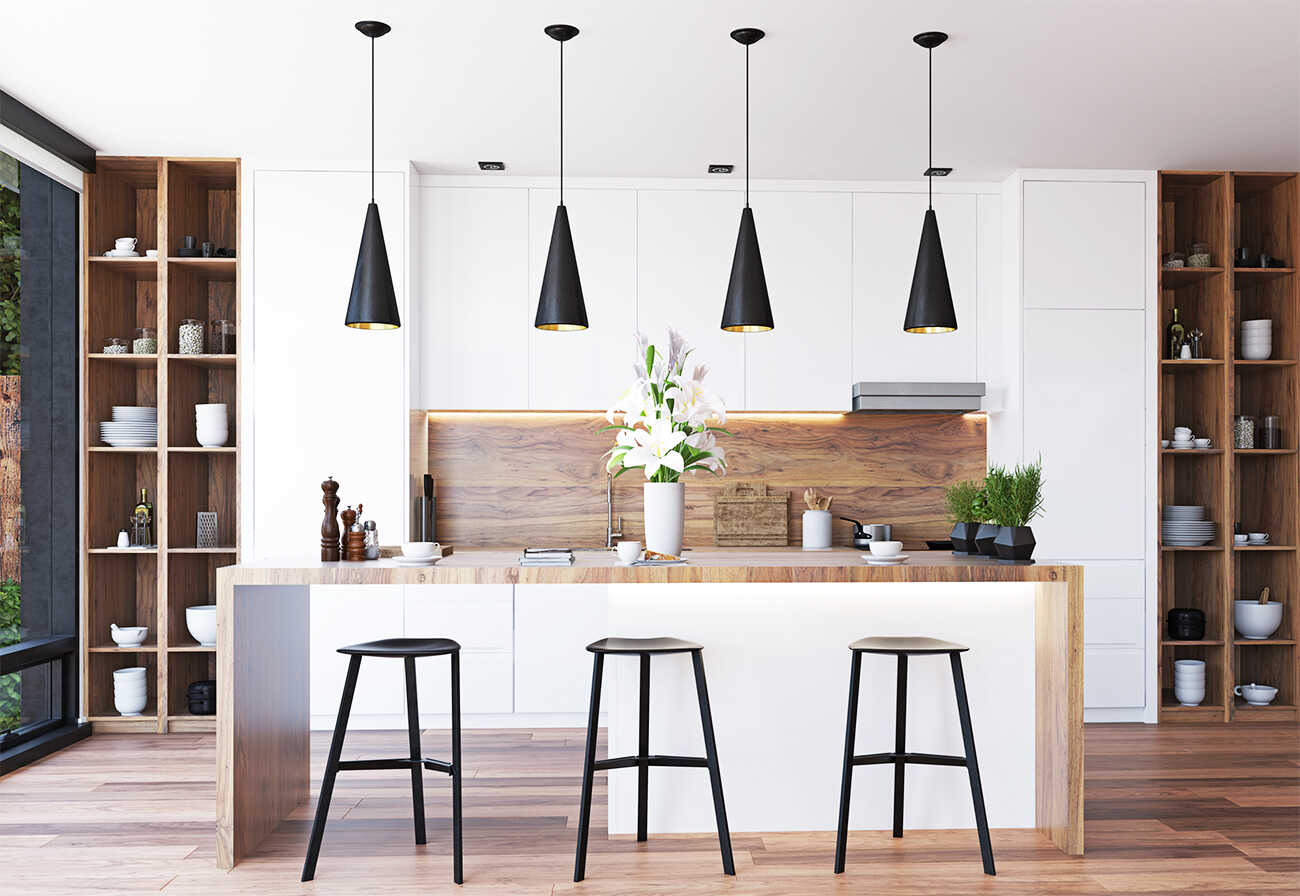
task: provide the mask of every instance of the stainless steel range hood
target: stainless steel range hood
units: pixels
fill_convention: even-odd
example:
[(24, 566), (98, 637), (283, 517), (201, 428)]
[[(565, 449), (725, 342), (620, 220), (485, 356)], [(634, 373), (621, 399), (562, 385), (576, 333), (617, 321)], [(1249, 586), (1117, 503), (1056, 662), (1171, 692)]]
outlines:
[(986, 384), (981, 382), (952, 383), (932, 382), (859, 382), (852, 386), (852, 412), (942, 412), (961, 413), (981, 410), (981, 398), (986, 394)]

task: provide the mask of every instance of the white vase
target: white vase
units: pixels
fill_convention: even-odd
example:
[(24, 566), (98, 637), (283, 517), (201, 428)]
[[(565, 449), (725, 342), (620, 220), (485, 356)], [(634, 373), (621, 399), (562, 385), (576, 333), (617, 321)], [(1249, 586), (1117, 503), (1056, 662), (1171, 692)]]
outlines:
[(802, 517), (802, 546), (804, 550), (825, 550), (831, 548), (832, 528), (832, 514), (825, 510), (804, 510)]
[(684, 518), (684, 484), (680, 482), (672, 483), (660, 483), (646, 482), (644, 488), (645, 546), (647, 550), (680, 557), (682, 545)]

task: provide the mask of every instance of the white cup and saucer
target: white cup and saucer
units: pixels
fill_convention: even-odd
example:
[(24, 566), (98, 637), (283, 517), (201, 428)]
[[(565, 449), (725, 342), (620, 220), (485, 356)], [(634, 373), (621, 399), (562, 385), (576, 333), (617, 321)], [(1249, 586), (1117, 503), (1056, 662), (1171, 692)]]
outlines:
[(861, 556), (870, 565), (896, 565), (904, 562), (911, 556), (901, 552), (903, 545), (902, 541), (877, 540), (873, 539), (869, 544), (870, 553)]
[(421, 567), (434, 565), (442, 557), (442, 551), (439, 542), (407, 542), (402, 545), (402, 554), (393, 557), (394, 562), (401, 567)]
[(629, 540), (622, 540), (617, 544), (616, 549), (620, 565), (632, 565), (641, 559), (642, 555), (642, 546), (639, 541)]
[(1260, 546), (1268, 544), (1270, 535), (1264, 532), (1249, 532), (1246, 543), (1249, 545)]
[(137, 239), (133, 237), (123, 237), (115, 240), (115, 247), (104, 254), (109, 257), (138, 257), (139, 253), (136, 251)]

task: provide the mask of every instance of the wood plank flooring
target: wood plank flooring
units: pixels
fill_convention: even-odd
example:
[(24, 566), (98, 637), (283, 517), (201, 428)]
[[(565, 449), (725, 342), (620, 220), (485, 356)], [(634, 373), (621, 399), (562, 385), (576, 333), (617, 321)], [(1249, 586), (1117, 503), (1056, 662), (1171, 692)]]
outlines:
[[(998, 875), (982, 875), (975, 835), (967, 831), (908, 832), (901, 841), (882, 831), (852, 834), (846, 875), (831, 874), (834, 832), (733, 835), (738, 877), (722, 876), (715, 836), (660, 836), (645, 844), (605, 838), (605, 776), (598, 774), (587, 881), (571, 883), (583, 734), (572, 729), (465, 731), (465, 886), (451, 884), (449, 788), (441, 776), (426, 774), (428, 845), (414, 846), (406, 772), (349, 773), (339, 777), (315, 882), (298, 883), (314, 804), (303, 807), (269, 839), (257, 856), (227, 873), (215, 869), (213, 735), (99, 735), (0, 780), (0, 893), (280, 894), (428, 894), (463, 892), (493, 894), (799, 894), (887, 892), (893, 894), (1137, 894), (1194, 892), (1199, 895), (1300, 892), (1300, 728), (1294, 725), (1088, 726), (1086, 736), (1086, 858), (1068, 858), (1032, 830), (993, 830)], [(350, 733), (344, 759), (402, 755), (406, 737), (397, 731)], [(448, 756), (447, 732), (428, 731), (423, 739), (426, 756)], [(313, 734), (313, 780), (318, 783), (329, 736)], [(964, 781), (955, 782), (953, 799), (968, 799)]]

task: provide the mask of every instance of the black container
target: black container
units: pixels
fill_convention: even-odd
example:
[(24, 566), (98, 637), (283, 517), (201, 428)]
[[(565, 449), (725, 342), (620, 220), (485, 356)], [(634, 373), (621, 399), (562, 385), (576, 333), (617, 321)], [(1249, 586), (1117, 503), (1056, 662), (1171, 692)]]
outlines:
[(995, 545), (999, 561), (1006, 563), (1031, 563), (1036, 543), (1031, 526), (1002, 526), (999, 530), (995, 540)]
[(978, 526), (975, 542), (979, 554), (990, 557), (998, 558), (998, 553), (994, 543), (1001, 527), (988, 523), (983, 523)]
[(1206, 624), (1206, 617), (1202, 610), (1194, 608), (1182, 608), (1176, 607), (1169, 610), (1167, 614), (1167, 627), (1169, 640), (1184, 641), (1199, 641), (1204, 639)]
[(979, 523), (970, 523), (958, 522), (954, 526), (950, 535), (954, 554), (962, 555), (979, 554), (979, 549), (976, 544), (976, 538), (979, 527)]
[(190, 699), (188, 703), (189, 714), (194, 715), (216, 715), (216, 700), (206, 700), (198, 701)]

